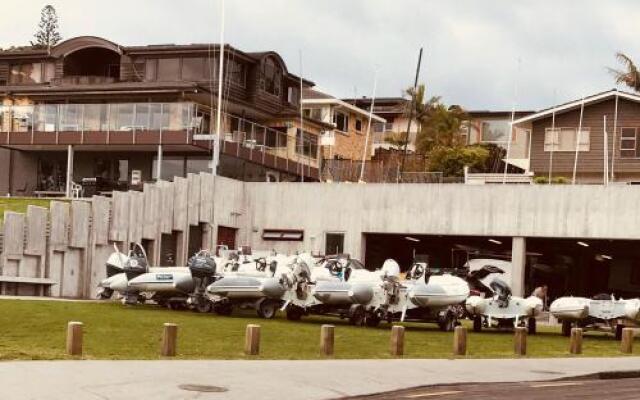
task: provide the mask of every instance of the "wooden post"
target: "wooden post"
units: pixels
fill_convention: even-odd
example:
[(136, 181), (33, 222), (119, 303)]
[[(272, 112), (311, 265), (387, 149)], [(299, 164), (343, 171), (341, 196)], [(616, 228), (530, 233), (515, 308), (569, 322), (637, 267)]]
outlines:
[(514, 351), (516, 355), (522, 356), (526, 355), (527, 349), (527, 332), (526, 328), (522, 327), (516, 327), (514, 334)]
[(173, 357), (176, 355), (177, 337), (177, 333), (178, 325), (171, 323), (164, 323), (162, 341), (161, 356), (168, 357)]
[(260, 348), (260, 325), (249, 324), (246, 326), (245, 345), (245, 355), (258, 355)]
[(621, 345), (621, 352), (627, 354), (631, 354), (633, 351), (634, 329), (632, 328), (623, 328), (622, 330)]
[(334, 325), (321, 325), (320, 346), (320, 352), (321, 356), (329, 357), (334, 355)]
[(83, 350), (83, 323), (79, 322), (72, 322), (74, 321), (68, 323), (67, 331), (66, 346), (66, 350), (68, 355), (77, 356), (82, 356)]
[(456, 326), (454, 330), (453, 341), (453, 356), (462, 356), (466, 355), (467, 347), (467, 331), (465, 327), (461, 326)]
[(570, 354), (582, 354), (583, 331), (582, 328), (572, 328), (570, 338), (570, 344), (569, 348)]
[(404, 344), (405, 328), (402, 326), (394, 325), (391, 330), (390, 349), (390, 354), (393, 356), (400, 357), (404, 355)]

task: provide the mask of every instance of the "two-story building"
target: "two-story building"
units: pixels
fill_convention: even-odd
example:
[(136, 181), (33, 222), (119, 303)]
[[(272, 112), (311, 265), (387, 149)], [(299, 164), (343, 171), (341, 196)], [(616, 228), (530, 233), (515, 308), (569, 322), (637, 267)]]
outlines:
[(576, 183), (600, 184), (614, 182), (631, 183), (640, 182), (640, 95), (616, 90), (611, 90), (566, 103), (554, 106), (515, 120), (515, 128), (531, 126), (530, 169), (537, 176), (557, 178), (563, 177), (572, 182), (575, 170)]
[[(220, 46), (213, 44), (123, 46), (101, 38), (86, 36), (70, 39), (50, 48), (25, 47), (0, 51), (0, 193), (15, 195), (67, 195), (75, 182), (91, 192), (135, 188), (144, 182), (208, 170), (211, 166), (212, 140), (199, 140), (197, 135), (213, 133), (212, 115), (217, 107), (218, 65)], [(313, 83), (289, 73), (283, 59), (275, 52), (247, 53), (227, 45), (224, 49), (223, 116), (219, 174), (245, 180), (318, 180), (320, 163), (319, 134), (332, 125), (309, 119), (300, 120), (300, 87), (312, 87)]]
[(371, 128), (369, 133), (370, 137), (366, 137), (370, 112), (368, 108), (362, 108), (315, 89), (309, 88), (303, 91), (302, 103), (304, 115), (311, 119), (333, 125), (333, 129), (325, 131), (323, 137), (322, 155), (325, 160), (334, 159), (357, 160), (369, 160), (373, 154), (373, 126), (382, 123), (386, 123), (385, 119), (375, 114), (371, 114)]

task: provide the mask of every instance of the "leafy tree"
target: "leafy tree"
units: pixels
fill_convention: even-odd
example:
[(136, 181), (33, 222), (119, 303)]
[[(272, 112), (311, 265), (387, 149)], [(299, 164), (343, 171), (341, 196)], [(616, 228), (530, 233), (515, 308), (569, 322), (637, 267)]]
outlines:
[(487, 161), (490, 155), (490, 151), (485, 147), (480, 145), (466, 146), (459, 146), (451, 147), (438, 145), (430, 150), (429, 163), (429, 170), (432, 172), (442, 172), (445, 177), (452, 177), (450, 176), (460, 177), (464, 176), (464, 167), (469, 166), (469, 172), (484, 172)]
[(60, 42), (62, 38), (59, 32), (59, 27), (57, 14), (55, 8), (51, 5), (46, 5), (41, 12), (41, 18), (38, 27), (38, 31), (34, 34), (35, 42), (31, 42), (32, 46), (42, 48), (48, 48), (55, 45)]

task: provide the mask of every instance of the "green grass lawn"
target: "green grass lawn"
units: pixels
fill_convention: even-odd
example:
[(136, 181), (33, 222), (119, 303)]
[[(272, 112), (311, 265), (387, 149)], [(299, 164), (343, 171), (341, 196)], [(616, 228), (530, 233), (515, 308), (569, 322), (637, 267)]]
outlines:
[(50, 203), (50, 199), (24, 198), (16, 198), (0, 197), (0, 221), (4, 220), (4, 211), (12, 211), (22, 213), (26, 213), (27, 207), (29, 205), (41, 206), (42, 207), (49, 208)]
[[(388, 325), (383, 324), (378, 328), (353, 327), (336, 318), (326, 317), (310, 317), (298, 322), (289, 321), (280, 316), (272, 320), (259, 319), (249, 310), (230, 317), (222, 317), (211, 314), (198, 314), (188, 311), (172, 311), (152, 306), (125, 307), (119, 303), (70, 302), (13, 300), (0, 300), (0, 360), (29, 359), (64, 359), (66, 325), (68, 321), (80, 321), (84, 323), (84, 359), (158, 359), (163, 322), (178, 323), (178, 358), (191, 359), (248, 359), (243, 353), (244, 331), (248, 323), (261, 324), (261, 359), (318, 359), (321, 322), (335, 324), (335, 358), (388, 358), (390, 330)], [(432, 324), (404, 324), (407, 328), (405, 339), (405, 358), (451, 358), (453, 334), (441, 332)], [(468, 357), (475, 358), (513, 357), (513, 341), (511, 332), (484, 331), (480, 333), (468, 332)], [(533, 357), (557, 357), (568, 356), (568, 339), (559, 335), (559, 329), (542, 327), (538, 335), (528, 337), (528, 354)], [(583, 345), (584, 356), (619, 356), (619, 343), (610, 336), (596, 333), (586, 333)]]

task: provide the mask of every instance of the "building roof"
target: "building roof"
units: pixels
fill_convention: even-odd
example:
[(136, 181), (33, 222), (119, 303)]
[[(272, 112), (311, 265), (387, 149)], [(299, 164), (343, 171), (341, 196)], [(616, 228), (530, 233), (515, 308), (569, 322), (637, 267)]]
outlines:
[(640, 95), (612, 89), (612, 90), (602, 92), (555, 106), (534, 113), (518, 119), (513, 122), (516, 124), (538, 120), (556, 114), (579, 109), (583, 104), (586, 105), (600, 102), (617, 97), (640, 103)]
[[(302, 105), (335, 105), (344, 108), (361, 115), (368, 117), (371, 113), (364, 109), (327, 94), (314, 89), (304, 89), (302, 95)], [(372, 121), (385, 123), (387, 120), (375, 114), (371, 114)]]

